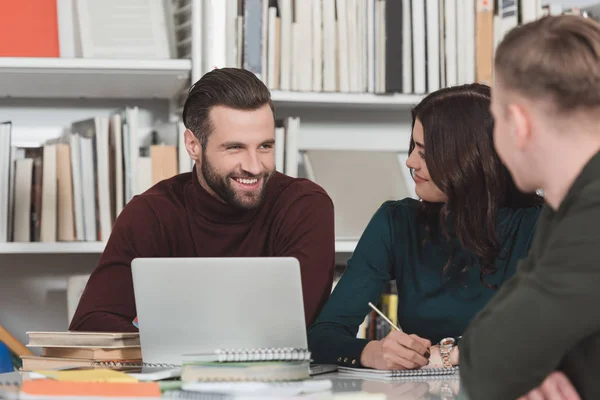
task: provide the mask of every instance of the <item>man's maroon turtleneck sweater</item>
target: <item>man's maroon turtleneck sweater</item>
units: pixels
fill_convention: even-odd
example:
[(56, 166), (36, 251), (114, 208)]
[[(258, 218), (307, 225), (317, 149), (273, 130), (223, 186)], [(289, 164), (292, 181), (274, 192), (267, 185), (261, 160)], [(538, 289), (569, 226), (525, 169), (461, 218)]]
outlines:
[(252, 210), (240, 210), (227, 205), (210, 194), (199, 185), (195, 170), (161, 182), (129, 202), (116, 221), (112, 233), (98, 265), (90, 277), (70, 326), (69, 330), (129, 332), (138, 330), (132, 324), (136, 312), (130, 264), (135, 257), (226, 257), (291, 256), (300, 261), (306, 322), (307, 326), (313, 323), (331, 292), (335, 261), (334, 214), (332, 201), (323, 189), (309, 180), (293, 178), (276, 172), (268, 182), (264, 201), (260, 207)]

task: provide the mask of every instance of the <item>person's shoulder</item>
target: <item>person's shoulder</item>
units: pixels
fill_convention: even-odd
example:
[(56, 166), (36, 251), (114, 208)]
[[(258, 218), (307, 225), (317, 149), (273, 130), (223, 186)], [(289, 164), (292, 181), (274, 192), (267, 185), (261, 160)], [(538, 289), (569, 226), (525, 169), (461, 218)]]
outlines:
[(299, 199), (305, 197), (310, 197), (314, 199), (320, 199), (326, 202), (332, 203), (331, 199), (324, 188), (309, 179), (292, 177), (278, 172), (275, 172), (269, 180), (267, 189), (269, 197), (278, 202), (289, 203), (294, 203)]
[(384, 202), (382, 206), (385, 206), (391, 209), (397, 210), (401, 210), (405, 212), (415, 213), (422, 202), (413, 198), (408, 197), (400, 200), (392, 200)]
[(554, 239), (558, 241), (571, 240), (584, 237), (587, 242), (592, 238), (600, 238), (600, 228), (598, 228), (598, 222), (600, 222), (600, 180), (595, 180), (588, 183), (573, 195), (567, 195), (557, 210), (551, 214), (555, 217), (555, 224), (552, 233)]
[(378, 211), (378, 213), (385, 213), (389, 218), (394, 219), (398, 219), (411, 218), (415, 216), (421, 202), (413, 198), (405, 198), (400, 200), (390, 200), (383, 202)]
[(600, 178), (589, 183), (582, 188), (579, 193), (577, 193), (573, 202), (573, 207), (580, 208), (585, 207), (588, 211), (592, 211), (593, 213), (600, 214)]
[(389, 200), (382, 202), (378, 209), (375, 210), (370, 222), (369, 225), (374, 226), (386, 226), (386, 229), (390, 229), (393, 227), (401, 227), (405, 228), (414, 226), (415, 216), (420, 203), (419, 201), (412, 198), (406, 198), (399, 200)]
[(524, 224), (533, 227), (535, 226), (540, 215), (543, 209), (543, 205), (535, 205), (513, 208), (506, 208), (501, 210), (499, 214), (500, 219), (499, 223), (509, 225), (517, 225), (521, 226)]
[(183, 208), (185, 204), (184, 193), (185, 188), (191, 181), (193, 174), (189, 172), (176, 175), (170, 178), (161, 181), (157, 183), (144, 192), (134, 197), (131, 202), (135, 204), (143, 203), (154, 211), (160, 213), (170, 212), (174, 210)]
[(533, 205), (513, 208), (504, 208), (499, 211), (497, 222), (497, 231), (500, 241), (513, 243), (513, 245), (524, 244), (523, 251), (528, 251), (536, 231), (538, 221), (543, 209), (543, 205)]

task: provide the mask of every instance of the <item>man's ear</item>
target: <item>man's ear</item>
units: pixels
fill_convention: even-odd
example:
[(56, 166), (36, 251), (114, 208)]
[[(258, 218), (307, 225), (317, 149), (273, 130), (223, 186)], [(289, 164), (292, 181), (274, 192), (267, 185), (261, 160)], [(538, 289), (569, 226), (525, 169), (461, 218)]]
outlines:
[(513, 140), (516, 146), (519, 150), (523, 150), (530, 143), (532, 132), (531, 115), (526, 108), (518, 104), (512, 104), (508, 106), (509, 122), (511, 126), (510, 133)]
[(191, 159), (195, 161), (195, 162), (199, 162), (201, 158), (202, 150), (201, 145), (199, 141), (195, 136), (191, 130), (186, 129), (184, 133), (184, 140), (187, 151)]

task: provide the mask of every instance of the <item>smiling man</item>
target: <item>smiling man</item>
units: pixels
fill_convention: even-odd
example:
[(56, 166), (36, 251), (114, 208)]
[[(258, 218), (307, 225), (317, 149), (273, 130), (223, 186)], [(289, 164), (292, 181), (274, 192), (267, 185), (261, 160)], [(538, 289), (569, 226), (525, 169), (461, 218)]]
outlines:
[(135, 331), (132, 321), (136, 313), (130, 263), (136, 257), (295, 257), (300, 261), (306, 324), (313, 322), (330, 294), (335, 263), (333, 202), (323, 189), (309, 180), (289, 177), (275, 171), (274, 152), (274, 110), (268, 89), (253, 73), (241, 69), (223, 68), (206, 73), (190, 90), (183, 111), (186, 150), (195, 163), (193, 171), (163, 181), (130, 201), (118, 218), (99, 264), (91, 276), (70, 326), (70, 330), (101, 331)]

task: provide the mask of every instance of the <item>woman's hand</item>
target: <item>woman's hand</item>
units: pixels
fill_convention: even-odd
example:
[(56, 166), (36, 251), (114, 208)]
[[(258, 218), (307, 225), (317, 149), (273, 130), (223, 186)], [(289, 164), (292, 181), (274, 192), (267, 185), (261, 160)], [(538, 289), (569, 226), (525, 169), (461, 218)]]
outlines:
[(443, 363), (439, 346), (440, 345), (430, 346), (430, 352), (431, 356), (430, 356), (428, 365), (424, 368), (443, 368)]
[(429, 340), (421, 338), (416, 335), (408, 335), (402, 332), (393, 330), (387, 337), (382, 340), (374, 341), (369, 342), (361, 354), (361, 364), (367, 367), (384, 370), (399, 370), (420, 368), (428, 364), (428, 360), (430, 356), (429, 350), (431, 343)]

